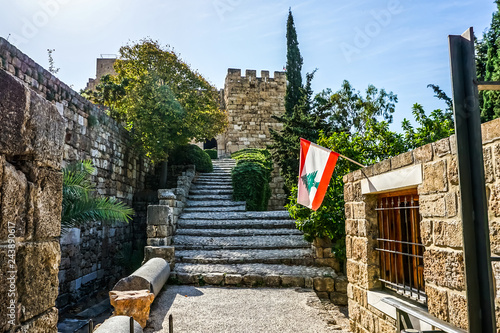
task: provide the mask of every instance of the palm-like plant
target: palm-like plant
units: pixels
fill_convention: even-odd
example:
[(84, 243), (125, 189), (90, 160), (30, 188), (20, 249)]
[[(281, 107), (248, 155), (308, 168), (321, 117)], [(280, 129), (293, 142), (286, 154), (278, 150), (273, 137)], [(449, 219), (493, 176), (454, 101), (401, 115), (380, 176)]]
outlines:
[(129, 206), (115, 198), (105, 197), (100, 197), (95, 195), (95, 184), (89, 180), (95, 169), (91, 161), (87, 160), (72, 163), (63, 169), (63, 190), (62, 213), (61, 224), (63, 228), (67, 228), (78, 227), (88, 222), (99, 221), (110, 224), (118, 222), (129, 222), (135, 212)]

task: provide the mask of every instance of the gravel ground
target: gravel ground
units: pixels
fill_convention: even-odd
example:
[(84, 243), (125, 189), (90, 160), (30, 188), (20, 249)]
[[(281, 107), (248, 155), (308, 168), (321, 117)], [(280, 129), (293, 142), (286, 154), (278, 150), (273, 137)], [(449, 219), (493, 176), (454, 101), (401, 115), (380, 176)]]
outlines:
[(213, 333), (222, 332), (240, 333), (249, 332), (285, 333), (290, 332), (348, 332), (348, 320), (343, 313), (346, 308), (339, 308), (329, 303), (324, 303), (319, 300), (313, 291), (301, 289), (233, 288), (178, 286), (170, 286), (158, 296), (152, 307), (149, 321), (145, 332), (168, 332), (168, 315), (173, 314), (174, 332), (209, 332)]

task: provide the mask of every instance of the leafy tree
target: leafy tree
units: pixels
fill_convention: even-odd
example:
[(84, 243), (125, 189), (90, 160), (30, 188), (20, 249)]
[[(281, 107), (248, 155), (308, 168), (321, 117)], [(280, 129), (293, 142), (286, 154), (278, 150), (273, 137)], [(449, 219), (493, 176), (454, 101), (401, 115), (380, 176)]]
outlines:
[(433, 88), (436, 97), (444, 101), (447, 106), (445, 110), (437, 109), (431, 112), (429, 116), (426, 115), (422, 105), (415, 103), (412, 110), (413, 115), (416, 121), (420, 126), (415, 129), (407, 119), (405, 118), (402, 123), (402, 128), (405, 133), (405, 140), (408, 149), (414, 149), (423, 145), (434, 142), (440, 139), (451, 136), (454, 132), (454, 125), (452, 100), (437, 85), (429, 85), (427, 86)]
[[(493, 13), (492, 18), (491, 26), (483, 35), (483, 39), (476, 45), (477, 54), (476, 59), (477, 75), (480, 80), (489, 81), (500, 81), (500, 26), (500, 1), (494, 1), (497, 5), (497, 11)], [(498, 118), (500, 115), (500, 92), (496, 91), (485, 91), (480, 93), (480, 98), (482, 102), (481, 118), (483, 122)]]
[(303, 94), (299, 104), (294, 107), (291, 114), (286, 114), (280, 117), (273, 117), (283, 124), (283, 129), (279, 132), (271, 129), (271, 136), (273, 143), (267, 147), (271, 152), (274, 161), (279, 165), (281, 174), (283, 176), (285, 184), (285, 190), (289, 195), (291, 189), (296, 185), (298, 177), (298, 161), (300, 153), (300, 137), (315, 142), (323, 125), (321, 118), (312, 111), (312, 95), (311, 82), (315, 72), (306, 74), (307, 83), (305, 88), (301, 88)]
[(89, 179), (95, 171), (91, 161), (80, 161), (69, 165), (63, 169), (63, 189), (62, 212), (61, 224), (63, 228), (78, 227), (86, 223), (96, 221), (101, 221), (105, 223), (124, 222), (128, 222), (134, 213), (132, 208), (112, 197), (100, 197), (95, 195), (95, 184)]
[(304, 96), (302, 81), (302, 76), (301, 72), (303, 61), (298, 45), (297, 35), (291, 10), (290, 8), (287, 23), (287, 31), (286, 35), (287, 43), (287, 56), (286, 69), (287, 85), (285, 97), (285, 106), (286, 114), (291, 115), (296, 105), (299, 105)]

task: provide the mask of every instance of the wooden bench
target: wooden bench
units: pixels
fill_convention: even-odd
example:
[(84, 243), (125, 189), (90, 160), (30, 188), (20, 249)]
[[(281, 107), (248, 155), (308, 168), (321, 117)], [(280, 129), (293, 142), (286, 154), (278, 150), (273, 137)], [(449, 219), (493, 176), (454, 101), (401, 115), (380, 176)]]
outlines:
[(397, 332), (401, 332), (401, 330), (406, 329), (412, 329), (413, 327), (409, 315), (414, 317), (431, 325), (440, 330), (434, 331), (423, 331), (422, 333), (440, 332), (459, 333), (467, 333), (467, 331), (453, 326), (447, 322), (432, 316), (427, 312), (417, 307), (413, 307), (406, 304), (394, 298), (387, 297), (381, 299), (381, 301), (392, 306), (396, 309), (396, 318)]

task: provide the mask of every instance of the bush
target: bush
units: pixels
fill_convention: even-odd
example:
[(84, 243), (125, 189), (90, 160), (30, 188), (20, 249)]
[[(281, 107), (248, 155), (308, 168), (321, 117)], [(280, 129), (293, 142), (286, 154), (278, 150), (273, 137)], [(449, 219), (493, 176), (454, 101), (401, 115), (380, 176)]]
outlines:
[(246, 149), (233, 153), (231, 157), (238, 161), (232, 172), (233, 194), (234, 201), (246, 201), (247, 205), (247, 210), (256, 211), (263, 211), (267, 210), (268, 202), (271, 195), (271, 190), (269, 184), (273, 167), (270, 153), (265, 149)]
[(218, 154), (217, 149), (205, 149), (204, 151), (209, 155), (211, 159), (218, 159)]
[(169, 164), (176, 165), (187, 165), (194, 164), (196, 167), (196, 171), (203, 172), (213, 172), (213, 167), (211, 159), (209, 155), (199, 147), (195, 145), (190, 144), (188, 145), (179, 146), (169, 155)]

